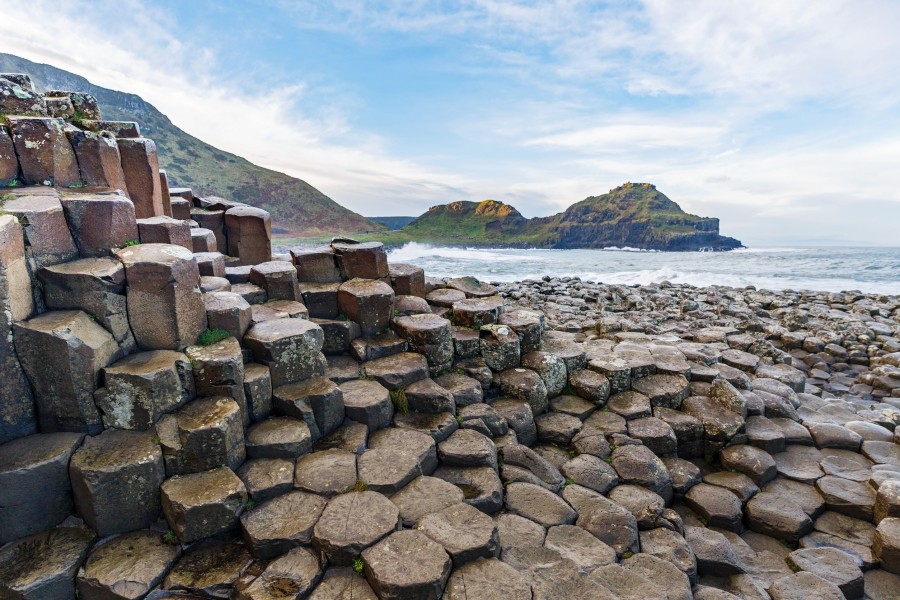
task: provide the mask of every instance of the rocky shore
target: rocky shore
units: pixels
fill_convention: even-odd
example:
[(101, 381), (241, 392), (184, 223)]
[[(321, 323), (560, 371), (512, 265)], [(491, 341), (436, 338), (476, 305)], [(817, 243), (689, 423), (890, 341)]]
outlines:
[[(25, 103), (45, 115), (13, 119), (9, 167), (19, 184), (4, 196), (0, 235), (0, 599), (449, 599), (672, 600), (898, 598), (900, 574), (900, 298), (855, 293), (786, 292), (670, 285), (631, 287), (587, 283), (569, 278), (492, 285), (467, 277), (433, 280), (414, 264), (389, 264), (383, 245), (338, 238), (326, 246), (272, 254), (269, 214), (225, 199), (195, 197), (189, 189), (169, 189), (153, 162), (153, 141), (137, 137), (136, 125), (92, 120), (101, 133), (80, 149), (87, 158), (100, 147), (98, 177), (125, 171), (121, 188), (45, 186), (59, 166), (83, 181), (89, 160), (58, 161), (81, 137), (65, 119), (45, 114), (91, 99), (59, 92)], [(49, 146), (23, 143), (30, 130), (57, 132)], [(124, 162), (117, 146), (143, 148)], [(14, 75), (15, 86), (27, 92), (28, 79)]]

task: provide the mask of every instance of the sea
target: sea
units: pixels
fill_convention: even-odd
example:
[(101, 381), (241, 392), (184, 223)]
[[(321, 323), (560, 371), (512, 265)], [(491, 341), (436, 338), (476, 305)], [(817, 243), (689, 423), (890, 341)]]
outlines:
[(424, 268), (428, 276), (437, 278), (470, 275), (484, 281), (506, 282), (549, 277), (577, 276), (584, 281), (627, 285), (660, 283), (664, 281), (702, 286), (714, 285), (736, 287), (754, 286), (758, 289), (780, 290), (851, 291), (888, 295), (900, 295), (900, 248), (874, 247), (770, 247), (748, 248), (727, 252), (660, 252), (621, 248), (573, 250), (465, 248), (439, 246), (413, 242), (389, 250), (389, 261), (413, 264)]

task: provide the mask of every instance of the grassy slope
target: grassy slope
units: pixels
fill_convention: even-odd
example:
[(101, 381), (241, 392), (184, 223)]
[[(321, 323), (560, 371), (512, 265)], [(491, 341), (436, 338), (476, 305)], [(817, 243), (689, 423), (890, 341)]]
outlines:
[(156, 142), (161, 166), (166, 170), (173, 185), (190, 187), (199, 195), (216, 195), (261, 207), (270, 212), (277, 227), (287, 229), (298, 235), (326, 235), (385, 231), (383, 227), (339, 205), (305, 181), (255, 165), (242, 158), (209, 145), (176, 127), (168, 118), (138, 96), (95, 86), (82, 77), (48, 65), (39, 64), (8, 54), (0, 53), (0, 72), (22, 72), (30, 74), (38, 89), (64, 89), (89, 92), (96, 96), (106, 119), (139, 122), (143, 134)]

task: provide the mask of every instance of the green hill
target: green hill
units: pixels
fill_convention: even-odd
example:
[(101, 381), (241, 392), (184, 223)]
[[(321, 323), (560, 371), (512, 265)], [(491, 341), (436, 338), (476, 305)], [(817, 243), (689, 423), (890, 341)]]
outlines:
[(526, 219), (514, 207), (492, 200), (481, 202), (457, 202), (433, 207), (402, 230), (411, 240), (466, 245), (519, 246), (557, 248), (586, 248), (625, 247), (677, 251), (698, 250), (702, 248), (725, 250), (741, 247), (739, 240), (719, 235), (719, 219), (700, 217), (686, 213), (675, 203), (650, 184), (627, 183), (601, 196), (590, 197), (569, 207), (566, 211), (549, 217)]
[(138, 96), (97, 86), (80, 76), (48, 65), (35, 63), (13, 55), (0, 53), (0, 72), (19, 72), (29, 74), (39, 90), (59, 89), (89, 92), (97, 98), (105, 119), (113, 120), (136, 121), (140, 124), (142, 133), (156, 142), (161, 167), (166, 170), (172, 186), (190, 187), (199, 195), (216, 195), (266, 209), (271, 213), (276, 226), (298, 236), (326, 236), (339, 233), (348, 234), (385, 231), (385, 227), (341, 206), (305, 181), (254, 164), (238, 156), (218, 149), (188, 134), (177, 127), (161, 112)]

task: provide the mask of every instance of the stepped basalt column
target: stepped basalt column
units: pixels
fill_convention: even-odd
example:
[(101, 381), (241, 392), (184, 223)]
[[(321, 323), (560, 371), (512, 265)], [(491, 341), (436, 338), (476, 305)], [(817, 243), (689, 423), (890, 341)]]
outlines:
[(160, 349), (181, 350), (194, 343), (206, 327), (206, 312), (202, 295), (199, 288), (200, 278), (199, 270), (191, 252), (180, 246), (164, 244), (141, 244), (116, 251), (116, 255), (126, 268), (128, 313), (133, 332), (139, 346), (147, 349)]

